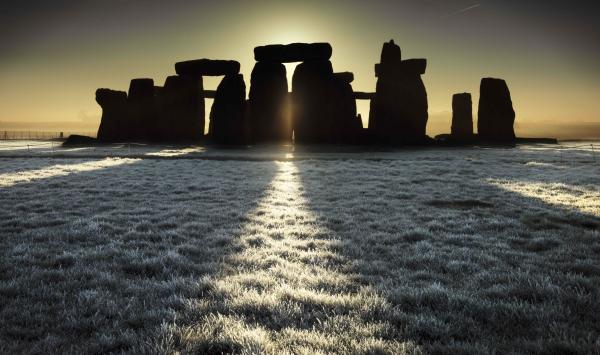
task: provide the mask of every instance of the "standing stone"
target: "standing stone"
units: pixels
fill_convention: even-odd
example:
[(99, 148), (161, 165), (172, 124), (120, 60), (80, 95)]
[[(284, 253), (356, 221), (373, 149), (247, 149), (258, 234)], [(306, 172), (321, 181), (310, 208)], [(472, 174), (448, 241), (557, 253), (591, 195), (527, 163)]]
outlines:
[(245, 120), (246, 106), (246, 88), (243, 75), (239, 74), (225, 76), (222, 80), (217, 89), (210, 115), (212, 129), (211, 133), (213, 141), (219, 144), (245, 144), (247, 141), (247, 125)]
[(473, 139), (473, 129), (472, 106), (471, 93), (453, 94), (452, 105), (453, 111), (451, 131), (452, 137), (460, 139)]
[(291, 122), (289, 110), (288, 85), (285, 66), (281, 63), (275, 62), (262, 61), (256, 63), (251, 74), (251, 83), (249, 95), (249, 119), (250, 128), (253, 141), (258, 143), (271, 142), (288, 142), (292, 139)]
[(332, 143), (349, 143), (347, 144), (357, 143), (362, 132), (362, 119), (357, 116), (357, 108), (356, 101), (354, 97), (354, 92), (350, 83), (353, 79), (353, 73), (336, 73), (332, 85), (333, 90), (330, 98), (331, 112), (334, 121), (329, 142)]
[(256, 47), (254, 50), (255, 60), (259, 62), (264, 61), (269, 62), (286, 63), (308, 61), (325, 61), (330, 59), (332, 54), (332, 46), (328, 43), (291, 43), (293, 44), (283, 45), (279, 44)]
[(158, 125), (161, 133), (160, 140), (167, 141), (193, 141), (201, 139), (204, 135), (205, 119), (205, 115), (203, 85), (202, 77), (185, 76), (169, 76), (166, 81), (161, 93), (157, 98)]
[(492, 78), (485, 78), (481, 80), (478, 116), (478, 137), (484, 140), (503, 141), (515, 141), (515, 136), (514, 130), (515, 112), (513, 107), (509, 88), (504, 80)]
[(333, 85), (337, 85), (333, 72), (331, 62), (321, 60), (303, 62), (297, 66), (293, 75), (292, 84), (292, 99), (293, 125), (295, 141), (301, 143), (326, 143), (333, 136), (336, 120), (334, 113), (331, 99), (332, 97)]
[(97, 137), (100, 142), (116, 142), (123, 139), (123, 128), (127, 115), (127, 93), (121, 91), (117, 91), (101, 88), (96, 91), (96, 100), (102, 109), (102, 113), (101, 122), (98, 131)]
[(389, 144), (404, 144), (419, 143), (426, 140), (426, 126), (428, 118), (428, 106), (427, 93), (421, 77), (426, 68), (426, 59), (401, 60), (401, 49), (392, 41), (384, 44), (381, 57), (382, 62), (375, 67), (377, 79), (376, 95), (371, 104), (370, 120), (369, 129), (377, 139), (378, 143)]
[(129, 117), (125, 135), (128, 140), (150, 140), (152, 129), (156, 124), (156, 120), (154, 95), (155, 91), (154, 83), (152, 79), (142, 78), (144, 79), (135, 79), (131, 80), (128, 95), (128, 105)]

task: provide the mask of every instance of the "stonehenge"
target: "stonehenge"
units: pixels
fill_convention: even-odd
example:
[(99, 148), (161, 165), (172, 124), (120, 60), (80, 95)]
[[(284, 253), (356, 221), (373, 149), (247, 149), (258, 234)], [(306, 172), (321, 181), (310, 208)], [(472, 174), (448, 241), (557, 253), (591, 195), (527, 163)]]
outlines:
[(471, 93), (453, 94), (452, 102), (453, 116), (452, 114), (451, 136), (457, 139), (473, 139), (473, 128), (472, 105)]
[[(373, 144), (391, 145), (422, 144), (433, 142), (426, 134), (428, 116), (428, 95), (421, 76), (426, 73), (427, 59), (403, 59), (401, 48), (391, 40), (383, 44), (380, 60), (374, 67), (376, 83), (375, 92), (354, 91), (352, 85), (356, 76), (351, 72), (335, 72), (331, 60), (333, 52), (330, 43), (300, 43), (267, 45), (254, 48), (255, 64), (251, 72), (247, 98), (247, 88), (239, 61), (230, 60), (200, 59), (176, 62), (175, 75), (167, 76), (163, 86), (156, 86), (153, 79), (145, 78), (131, 80), (128, 92), (103, 89), (96, 90), (96, 100), (103, 110), (97, 139), (102, 142), (140, 141), (157, 142), (211, 142), (228, 145), (238, 145), (262, 143)], [(472, 98), (469, 93), (457, 94), (452, 97), (453, 116), (450, 136), (456, 141), (472, 142), (476, 139), (502, 142), (515, 140), (514, 125), (515, 115), (509, 90), (505, 80), (484, 77), (481, 82), (477, 127), (478, 135), (473, 134)], [(370, 100), (368, 127), (363, 129), (362, 118), (357, 111), (357, 100)], [(204, 90), (204, 79), (207, 75), (223, 77), (215, 90)], [(210, 121), (207, 138), (205, 135), (205, 102), (206, 98), (214, 100), (209, 115)], [(298, 63), (291, 77), (291, 91), (288, 85), (288, 75), (285, 63)]]
[(480, 139), (492, 141), (515, 141), (515, 136), (514, 129), (515, 113), (512, 103), (510, 91), (505, 81), (501, 79), (489, 78), (485, 78), (481, 80), (480, 91), (480, 96), (478, 114), (478, 135)]

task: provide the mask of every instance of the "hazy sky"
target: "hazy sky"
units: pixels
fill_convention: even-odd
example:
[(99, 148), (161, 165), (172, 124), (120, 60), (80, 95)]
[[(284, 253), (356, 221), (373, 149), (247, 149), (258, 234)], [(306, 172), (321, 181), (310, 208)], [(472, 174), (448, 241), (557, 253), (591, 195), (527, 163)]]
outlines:
[[(151, 77), (161, 86), (166, 77), (173, 74), (175, 61), (203, 58), (240, 60), (247, 83), (254, 63), (252, 49), (258, 45), (276, 43), (329, 41), (334, 47), (332, 62), (336, 71), (351, 71), (355, 73), (354, 89), (358, 91), (374, 91), (375, 81), (373, 66), (379, 59), (382, 43), (393, 38), (402, 48), (403, 58), (427, 58), (429, 66), (424, 78), (428, 90), (431, 122), (428, 132), (433, 135), (450, 129), (451, 94), (458, 92), (473, 92), (475, 110), (480, 78), (488, 76), (506, 78), (512, 93), (517, 113), (517, 129), (529, 133), (537, 128), (542, 132), (551, 125), (600, 123), (600, 25), (597, 19), (600, 6), (588, 1), (481, 0), (311, 1), (247, 1), (71, 0), (3, 2), (0, 6), (0, 125), (10, 122), (42, 122), (94, 126), (98, 125), (100, 110), (94, 100), (95, 88), (102, 87), (127, 90), (130, 78)], [(214, 89), (218, 83), (217, 79), (207, 79), (205, 88)], [(360, 108), (367, 122), (368, 109), (364, 103)]]

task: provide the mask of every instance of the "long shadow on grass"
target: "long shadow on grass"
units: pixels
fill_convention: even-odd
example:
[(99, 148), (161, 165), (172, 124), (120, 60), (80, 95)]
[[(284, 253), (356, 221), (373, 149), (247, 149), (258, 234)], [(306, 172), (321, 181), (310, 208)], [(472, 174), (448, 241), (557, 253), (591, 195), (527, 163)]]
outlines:
[[(521, 164), (497, 164), (475, 165), (457, 158), (446, 162), (421, 160), (409, 161), (308, 161), (296, 163), (308, 206), (317, 216), (318, 221), (331, 232), (326, 238), (340, 241), (335, 251), (346, 260), (344, 268), (348, 275), (356, 278), (357, 285), (366, 284), (387, 300), (387, 305), (375, 306), (363, 316), (371, 323), (383, 322), (387, 329), (379, 333), (384, 341), (411, 341), (423, 346), (425, 351), (486, 353), (490, 352), (589, 353), (594, 351), (600, 330), (596, 317), (599, 311), (600, 251), (600, 218), (594, 214), (587, 214), (544, 202), (543, 196), (531, 197), (490, 184), (489, 179), (512, 179), (517, 176), (544, 182), (578, 183), (578, 177), (541, 167), (533, 172)], [(584, 183), (590, 179), (585, 176), (580, 179)]]
[(1, 250), (0, 273), (0, 353), (35, 352), (107, 352), (134, 351), (156, 333), (161, 324), (177, 322), (178, 313), (193, 299), (201, 303), (208, 286), (203, 280), (219, 271), (221, 259), (243, 247), (236, 243), (236, 236), (247, 219), (246, 214), (255, 208), (277, 171), (274, 162), (233, 162), (190, 160), (158, 160), (144, 159), (128, 164), (46, 178), (0, 189)]

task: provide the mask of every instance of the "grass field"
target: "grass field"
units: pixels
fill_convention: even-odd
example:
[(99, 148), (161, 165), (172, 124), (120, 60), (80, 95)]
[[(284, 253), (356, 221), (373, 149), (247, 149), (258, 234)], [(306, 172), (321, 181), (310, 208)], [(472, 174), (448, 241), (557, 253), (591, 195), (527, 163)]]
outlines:
[(209, 154), (206, 160), (199, 149), (150, 151), (107, 158), (80, 152), (43, 156), (5, 150), (0, 155), (0, 353), (355, 353), (594, 354), (600, 347), (600, 164), (588, 150), (530, 146), (511, 149), (435, 149), (347, 154), (299, 152), (255, 156), (252, 151)]

